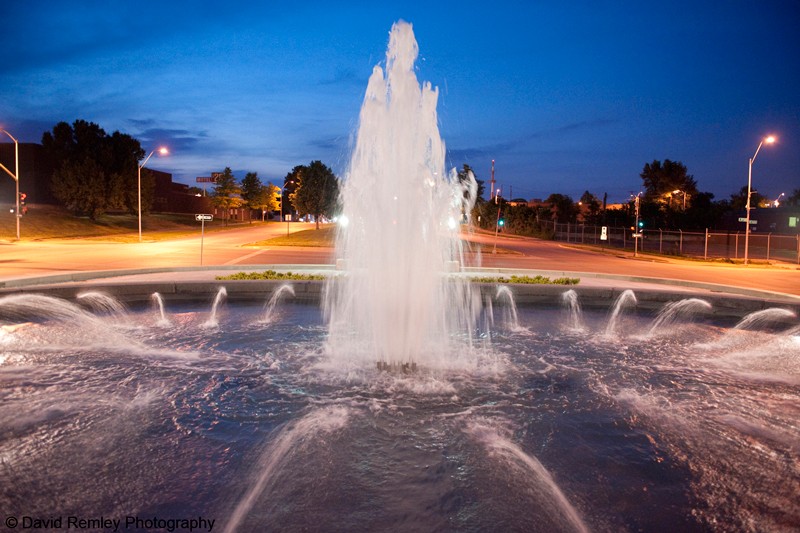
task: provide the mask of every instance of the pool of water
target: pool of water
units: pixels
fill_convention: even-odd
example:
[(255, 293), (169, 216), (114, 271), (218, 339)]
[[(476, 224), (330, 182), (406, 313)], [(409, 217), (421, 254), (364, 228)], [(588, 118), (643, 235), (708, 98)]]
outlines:
[(36, 517), (76, 516), (189, 518), (202, 516), (215, 521), (214, 531), (711, 531), (792, 531), (800, 525), (800, 333), (792, 324), (755, 321), (740, 329), (708, 319), (704, 313), (659, 323), (656, 316), (625, 311), (609, 331), (609, 311), (571, 313), (567, 308), (520, 308), (516, 317), (498, 305), (469, 340), (455, 343), (453, 366), (405, 374), (343, 364), (325, 345), (326, 329), (318, 307), (286, 303), (267, 313), (262, 303), (221, 305), (211, 317), (210, 302), (166, 304), (163, 316), (154, 308), (129, 310), (119, 306), (5, 298), (0, 306), (0, 321), (29, 324), (0, 332), (0, 506), (8, 515)]

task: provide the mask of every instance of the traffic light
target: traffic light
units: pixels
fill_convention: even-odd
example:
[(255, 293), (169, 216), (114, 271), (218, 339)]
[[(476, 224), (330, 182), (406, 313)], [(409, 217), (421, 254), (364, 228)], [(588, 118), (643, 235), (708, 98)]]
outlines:
[(504, 219), (501, 218), (500, 220), (499, 218), (498, 225), (501, 227), (505, 226), (504, 225)]
[(641, 229), (644, 228), (644, 224), (645, 225), (643, 220), (641, 220), (638, 222), (638, 226), (640, 230)]
[(26, 193), (20, 192), (19, 195), (19, 202), (20, 214), (24, 214), (27, 212), (27, 208), (25, 202), (27, 195)]

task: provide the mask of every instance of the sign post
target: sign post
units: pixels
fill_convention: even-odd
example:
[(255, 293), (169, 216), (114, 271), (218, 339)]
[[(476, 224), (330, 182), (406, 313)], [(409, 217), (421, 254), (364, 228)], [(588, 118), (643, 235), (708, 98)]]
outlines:
[(289, 213), (289, 214), (284, 214), (287, 225), (287, 238), (289, 235), (289, 222), (291, 221), (292, 217), (293, 216)]
[(213, 216), (209, 214), (196, 214), (195, 217), (196, 221), (201, 221), (201, 235), (200, 258), (200, 266), (203, 266), (203, 254), (204, 232), (204, 227), (205, 221), (209, 221), (213, 220)]

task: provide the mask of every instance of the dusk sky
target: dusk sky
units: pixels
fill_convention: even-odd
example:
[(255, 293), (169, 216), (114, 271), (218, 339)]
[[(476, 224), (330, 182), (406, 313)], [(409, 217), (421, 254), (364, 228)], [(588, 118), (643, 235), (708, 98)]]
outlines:
[(779, 142), (762, 149), (753, 168), (753, 188), (771, 199), (800, 187), (800, 4), (794, 1), (554, 2), (292, 2), (6, 1), (0, 5), (0, 125), (24, 142), (36, 142), (59, 121), (87, 120), (136, 137), (147, 151), (164, 144), (173, 152), (168, 158), (152, 158), (149, 167), (173, 173), (174, 179), (194, 186), (196, 178), (230, 166), (239, 179), (249, 170), (278, 185), (293, 166), (319, 159), (345, 176), (361, 103), (373, 66), (383, 63), (391, 24), (401, 19), (412, 23), (419, 46), (418, 78), (439, 87), (439, 122), (449, 167), (473, 166), (479, 179), (489, 180), (491, 160), (496, 159), (496, 177), (506, 197), (543, 198), (554, 192), (577, 198), (586, 190), (616, 203), (643, 189), (639, 175), (645, 163), (667, 159), (684, 162), (700, 188), (724, 200), (747, 183), (748, 162), (762, 137), (774, 133)]

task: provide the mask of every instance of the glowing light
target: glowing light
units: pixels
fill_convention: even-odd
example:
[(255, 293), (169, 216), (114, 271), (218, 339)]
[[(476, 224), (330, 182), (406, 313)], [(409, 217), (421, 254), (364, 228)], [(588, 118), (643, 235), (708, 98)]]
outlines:
[(347, 216), (343, 214), (339, 217), (338, 218), (338, 223), (343, 227), (347, 227), (349, 223), (349, 220)]
[(447, 224), (449, 229), (454, 230), (457, 226), (457, 224), (454, 218), (452, 216), (448, 218)]

